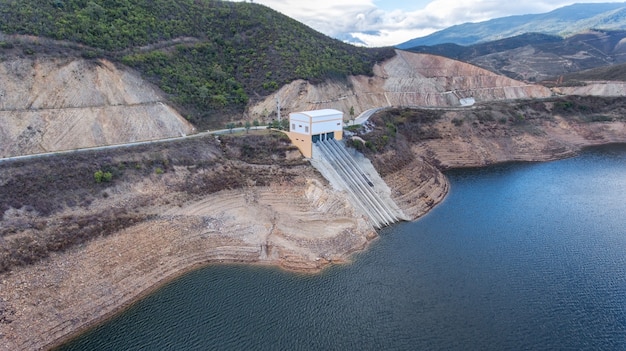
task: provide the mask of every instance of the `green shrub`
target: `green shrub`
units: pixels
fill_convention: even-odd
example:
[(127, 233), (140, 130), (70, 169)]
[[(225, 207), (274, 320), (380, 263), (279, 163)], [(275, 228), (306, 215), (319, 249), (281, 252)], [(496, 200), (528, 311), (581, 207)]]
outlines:
[(97, 170), (99, 171), (94, 172), (94, 179), (96, 183), (106, 182), (110, 182), (111, 181), (113, 176), (111, 172), (104, 172), (101, 170)]
[(103, 179), (103, 171), (99, 170), (94, 173), (94, 179), (96, 183), (101, 183)]
[(82, 51), (81, 55), (83, 58), (88, 59), (93, 59), (98, 58), (98, 54), (95, 51), (91, 50), (87, 50), (83, 52)]

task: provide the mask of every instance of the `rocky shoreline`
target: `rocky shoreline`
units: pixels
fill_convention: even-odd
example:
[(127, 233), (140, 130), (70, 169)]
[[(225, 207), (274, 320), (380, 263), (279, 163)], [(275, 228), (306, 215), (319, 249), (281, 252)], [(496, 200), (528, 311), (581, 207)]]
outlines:
[[(48, 349), (60, 344), (117, 313), (166, 282), (192, 269), (212, 263), (239, 263), (272, 265), (299, 272), (318, 272), (329, 264), (348, 262), (352, 253), (366, 248), (369, 242), (377, 237), (375, 230), (355, 212), (344, 195), (334, 191), (317, 172), (304, 165), (289, 169), (273, 170), (272, 180), (264, 184), (252, 184), (192, 197), (171, 190), (191, 171), (180, 169), (166, 173), (165, 177), (132, 183), (121, 183), (107, 190), (107, 197), (99, 201), (98, 206), (109, 206), (113, 203), (124, 203), (128, 206), (143, 199), (141, 210), (152, 215), (149, 219), (50, 256), (34, 264), (18, 267), (0, 275), (0, 350), (25, 350)], [(557, 118), (541, 125), (542, 131), (502, 137), (491, 131), (489, 135), (479, 133), (476, 124), (450, 130), (451, 115), (436, 124), (444, 138), (427, 140), (411, 145), (412, 160), (392, 171), (380, 172), (391, 190), (391, 196), (410, 218), (417, 219), (443, 200), (449, 189), (449, 184), (441, 169), (482, 166), (507, 161), (541, 161), (573, 156), (585, 146), (626, 142), (626, 123), (618, 121), (586, 124), (574, 123)], [(149, 203), (137, 193), (160, 199)], [(380, 154), (381, 161), (394, 156)]]

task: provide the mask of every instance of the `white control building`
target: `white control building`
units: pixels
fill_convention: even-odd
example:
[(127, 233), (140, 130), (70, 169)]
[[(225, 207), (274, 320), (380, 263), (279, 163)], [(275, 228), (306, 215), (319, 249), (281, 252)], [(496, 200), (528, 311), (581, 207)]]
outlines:
[(292, 141), (300, 150), (305, 157), (312, 158), (312, 147), (313, 143), (330, 139), (342, 140), (343, 134), (343, 112), (332, 109), (322, 109), (318, 110), (299, 112), (294, 112), (289, 114), (290, 129), (289, 136)]

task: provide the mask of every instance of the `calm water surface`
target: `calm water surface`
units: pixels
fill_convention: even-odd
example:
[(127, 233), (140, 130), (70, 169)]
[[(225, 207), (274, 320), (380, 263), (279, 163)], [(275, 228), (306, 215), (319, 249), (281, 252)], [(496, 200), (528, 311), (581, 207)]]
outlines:
[(580, 157), (555, 162), (531, 164), (511, 164), (483, 169), (450, 172), (451, 191), (444, 203), (415, 223), (404, 223), (385, 229), (369, 249), (355, 257), (353, 264), (331, 268), (318, 275), (300, 275), (269, 268), (238, 266), (212, 266), (189, 273), (141, 301), (121, 315), (65, 346), (63, 350), (240, 350), (244, 349), (265, 350), (556, 350), (626, 350), (626, 145), (590, 149)]

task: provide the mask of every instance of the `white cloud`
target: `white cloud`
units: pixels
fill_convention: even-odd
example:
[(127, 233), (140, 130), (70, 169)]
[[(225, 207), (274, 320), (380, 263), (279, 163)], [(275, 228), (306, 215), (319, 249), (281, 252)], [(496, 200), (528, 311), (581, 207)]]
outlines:
[[(319, 0), (313, 1), (291, 0), (257, 0), (253, 2), (268, 6), (309, 26), (325, 34), (339, 39), (361, 43), (368, 46), (380, 46), (395, 45), (414, 38), (424, 36), (456, 24), (485, 21), (493, 18), (532, 13), (544, 13), (560, 7), (573, 4), (577, 1), (561, 1), (557, 0), (537, 1), (465, 0), (467, 1), (450, 0), (417, 1), (423, 4), (421, 9), (410, 11), (405, 9), (381, 10), (372, 0)], [(621, 2), (625, 0), (582, 0), (587, 3), (602, 2)], [(405, 1), (407, 7), (415, 8), (416, 1)], [(398, 0), (395, 4), (402, 3)]]

